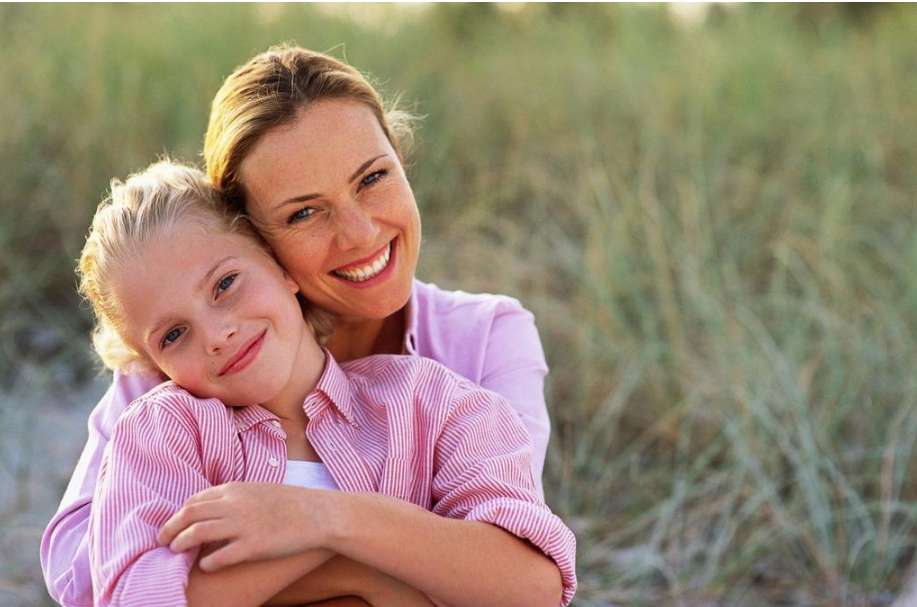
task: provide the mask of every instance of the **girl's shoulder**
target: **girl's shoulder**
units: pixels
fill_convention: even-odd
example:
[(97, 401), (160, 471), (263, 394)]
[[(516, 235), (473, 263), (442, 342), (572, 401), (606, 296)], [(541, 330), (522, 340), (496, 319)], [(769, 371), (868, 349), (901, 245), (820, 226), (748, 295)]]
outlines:
[(198, 398), (172, 381), (167, 381), (157, 385), (130, 403), (119, 420), (117, 424), (156, 423), (165, 418), (177, 423), (191, 427), (199, 427), (204, 420), (228, 418), (231, 412), (222, 402), (215, 398), (206, 399)]

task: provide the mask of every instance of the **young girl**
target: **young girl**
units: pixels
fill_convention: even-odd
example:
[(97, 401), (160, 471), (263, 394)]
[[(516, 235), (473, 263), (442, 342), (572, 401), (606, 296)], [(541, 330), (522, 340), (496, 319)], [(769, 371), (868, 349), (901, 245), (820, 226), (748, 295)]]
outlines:
[[(90, 520), (89, 543), (96, 604), (214, 604), (259, 605), (269, 601), (309, 602), (288, 589), (336, 554), (367, 565), (437, 601), (452, 605), (566, 605), (575, 592), (575, 537), (538, 497), (531, 471), (531, 445), (517, 416), (499, 396), (476, 387), (432, 360), (415, 357), (375, 356), (338, 366), (303, 319), (296, 283), (284, 273), (246, 220), (229, 214), (199, 171), (163, 161), (113, 187), (111, 196), (98, 210), (80, 260), (81, 289), (97, 315), (94, 345), (109, 368), (144, 367), (171, 379), (134, 402), (118, 421), (104, 456)], [(221, 512), (220, 495), (242, 489), (238, 481), (267, 483), (256, 487), (267, 501), (274, 491), (298, 491), (300, 509), (277, 518), (302, 522), (279, 533), (285, 558), (241, 563), (234, 556), (246, 538), (244, 512)]]

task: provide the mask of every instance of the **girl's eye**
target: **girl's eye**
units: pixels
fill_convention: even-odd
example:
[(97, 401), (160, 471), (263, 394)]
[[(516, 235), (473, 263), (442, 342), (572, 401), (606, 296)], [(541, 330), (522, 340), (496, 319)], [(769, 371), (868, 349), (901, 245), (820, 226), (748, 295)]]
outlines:
[(231, 273), (221, 278), (216, 287), (216, 294), (218, 295), (227, 290), (233, 283), (238, 273)]
[(297, 211), (291, 215), (287, 220), (287, 224), (289, 225), (310, 219), (316, 211), (313, 207), (305, 207)]
[(388, 171), (384, 169), (377, 171), (370, 174), (363, 178), (360, 183), (361, 187), (370, 187), (374, 185), (383, 179), (387, 175)]
[(174, 344), (185, 331), (185, 329), (176, 327), (168, 331), (163, 337), (160, 344), (160, 348), (162, 349), (171, 345)]

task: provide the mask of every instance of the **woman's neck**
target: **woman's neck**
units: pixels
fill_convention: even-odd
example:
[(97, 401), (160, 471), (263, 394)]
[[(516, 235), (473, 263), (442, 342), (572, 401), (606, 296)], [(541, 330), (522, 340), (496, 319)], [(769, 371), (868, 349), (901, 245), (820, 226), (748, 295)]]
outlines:
[(384, 319), (340, 319), (326, 345), (337, 361), (344, 362), (376, 354), (402, 354), (406, 325), (406, 309), (404, 307)]

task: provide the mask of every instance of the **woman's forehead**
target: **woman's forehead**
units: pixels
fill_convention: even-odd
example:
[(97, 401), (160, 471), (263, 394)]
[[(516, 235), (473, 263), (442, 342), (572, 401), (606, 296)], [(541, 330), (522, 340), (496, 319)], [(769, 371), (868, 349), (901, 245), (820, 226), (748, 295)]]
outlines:
[(382, 155), (398, 158), (372, 110), (360, 102), (348, 100), (327, 100), (315, 104), (302, 112), (293, 124), (272, 130), (263, 136), (240, 164), (240, 174), (250, 202), (258, 209), (268, 208), (277, 202), (293, 196), (300, 197), (323, 193), (323, 189), (337, 187), (351, 179), (354, 171), (371, 158)]

